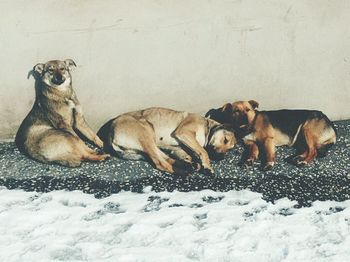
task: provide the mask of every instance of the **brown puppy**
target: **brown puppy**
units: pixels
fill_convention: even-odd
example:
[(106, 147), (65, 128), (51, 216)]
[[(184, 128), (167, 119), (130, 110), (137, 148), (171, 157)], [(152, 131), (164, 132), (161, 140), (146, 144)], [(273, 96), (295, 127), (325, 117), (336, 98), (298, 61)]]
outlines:
[(88, 147), (80, 138), (78, 134), (83, 136), (102, 149), (103, 143), (90, 128), (85, 121), (80, 104), (72, 87), (71, 68), (76, 65), (73, 60), (68, 59), (64, 61), (53, 60), (43, 64), (37, 64), (30, 73), (35, 79), (36, 98), (33, 107), (20, 126), (16, 135), (15, 142), (20, 151), (34, 159), (44, 163), (54, 163), (72, 167), (80, 166), (81, 161), (100, 161), (106, 159), (109, 155), (101, 155)]
[[(275, 163), (275, 147), (283, 145), (296, 146), (299, 153), (292, 159), (296, 165), (301, 166), (308, 164), (318, 155), (325, 155), (328, 148), (336, 142), (336, 132), (334, 126), (327, 116), (320, 111), (308, 110), (288, 110), (266, 111), (257, 111), (259, 105), (257, 101), (251, 100), (249, 101), (240, 101), (226, 104), (220, 109), (215, 109), (208, 112), (217, 118), (221, 118), (225, 122), (231, 122), (238, 134), (242, 137), (245, 144), (249, 150), (249, 155), (246, 164), (252, 165), (259, 155), (259, 145), (263, 148), (266, 154), (266, 164), (264, 169), (269, 169), (273, 167)], [(219, 111), (223, 112), (220, 115)]]
[[(171, 173), (187, 173), (183, 170), (192, 165), (192, 155), (197, 159), (204, 172), (214, 173), (209, 160), (209, 156), (217, 158), (222, 158), (225, 153), (234, 146), (236, 142), (234, 133), (219, 123), (210, 119), (205, 118), (200, 115), (163, 108), (150, 108), (144, 110), (127, 113), (121, 115), (107, 122), (98, 132), (98, 136), (104, 141), (106, 151), (125, 159), (135, 160), (144, 159), (144, 156), (154, 164), (157, 169)], [(164, 152), (169, 152), (173, 157), (183, 162), (181, 164)]]

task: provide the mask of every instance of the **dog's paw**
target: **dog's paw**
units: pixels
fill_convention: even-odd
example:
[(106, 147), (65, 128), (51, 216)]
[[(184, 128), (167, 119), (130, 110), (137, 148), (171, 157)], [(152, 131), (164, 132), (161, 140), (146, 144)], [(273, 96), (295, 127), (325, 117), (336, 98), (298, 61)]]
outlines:
[(213, 176), (214, 176), (214, 169), (213, 171), (212, 167), (208, 166), (210, 167), (202, 167), (201, 172), (202, 173), (206, 175)]
[(185, 161), (176, 160), (173, 165), (174, 173), (181, 176), (186, 176), (192, 174), (194, 171), (194, 167), (193, 169), (192, 163), (189, 163)]
[(94, 144), (99, 148), (101, 149), (104, 147), (104, 143), (100, 140), (102, 139), (100, 139), (96, 136), (94, 140)]
[(300, 155), (297, 155), (292, 158), (292, 162), (296, 164), (299, 162), (302, 162), (304, 159), (304, 157)]
[(298, 160), (300, 161), (296, 161), (296, 165), (299, 167), (305, 167), (307, 164), (307, 162), (303, 160)]
[(273, 162), (267, 162), (263, 169), (263, 171), (267, 171), (272, 169), (275, 163)]
[(109, 154), (102, 154), (100, 155), (101, 157), (101, 161), (104, 161), (111, 158), (111, 155)]
[(246, 166), (253, 166), (254, 162), (254, 159), (247, 159), (244, 164)]
[(201, 165), (198, 163), (193, 162), (192, 165), (193, 169), (197, 172), (199, 172), (201, 169)]

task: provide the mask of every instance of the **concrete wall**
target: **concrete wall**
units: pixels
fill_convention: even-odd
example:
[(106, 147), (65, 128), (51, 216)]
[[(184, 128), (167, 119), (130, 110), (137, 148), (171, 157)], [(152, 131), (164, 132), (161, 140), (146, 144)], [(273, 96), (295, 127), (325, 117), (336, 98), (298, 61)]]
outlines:
[(95, 130), (106, 120), (123, 112), (153, 106), (162, 106), (201, 113), (212, 107), (217, 107), (226, 102), (242, 99), (255, 99), (259, 101), (262, 109), (291, 108), (311, 108), (323, 110), (333, 119), (350, 119), (350, 0), (317, 0), (268, 0), (215, 1), (169, 0), (125, 1), (100, 0), (42, 1), (36, 0), (26, 1), (0, 0), (0, 89), (0, 138), (12, 138), (20, 123), (32, 106), (34, 95), (34, 80), (26, 78), (28, 72), (36, 63), (54, 59), (74, 58), (78, 66), (73, 74), (74, 86), (84, 109), (87, 120)]

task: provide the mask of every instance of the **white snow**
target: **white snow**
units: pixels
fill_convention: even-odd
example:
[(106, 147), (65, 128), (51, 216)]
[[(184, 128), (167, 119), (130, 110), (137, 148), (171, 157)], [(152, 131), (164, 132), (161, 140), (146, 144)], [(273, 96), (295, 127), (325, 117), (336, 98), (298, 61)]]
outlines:
[(25, 192), (20, 190), (8, 190), (0, 187), (0, 261), (115, 261), (284, 261), (350, 261), (350, 200), (343, 202), (316, 202), (310, 207), (294, 209), (295, 202), (283, 198), (274, 204), (264, 201), (259, 194), (245, 190), (241, 191), (217, 192), (207, 190), (196, 192), (168, 192), (156, 193), (147, 188), (144, 193), (122, 192), (103, 199), (97, 199), (81, 192), (55, 191), (48, 193)]

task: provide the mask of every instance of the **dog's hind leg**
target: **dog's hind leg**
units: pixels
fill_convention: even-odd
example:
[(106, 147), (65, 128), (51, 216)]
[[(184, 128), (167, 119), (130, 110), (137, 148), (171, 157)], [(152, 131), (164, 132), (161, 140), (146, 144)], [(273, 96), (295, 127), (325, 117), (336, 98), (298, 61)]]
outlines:
[(137, 161), (140, 160), (147, 160), (147, 158), (141, 151), (126, 149), (121, 149), (120, 147), (113, 144), (112, 143), (113, 152), (116, 156), (122, 159), (127, 160)]
[[(323, 129), (319, 129), (319, 133), (317, 137), (318, 137), (317, 142), (317, 152), (319, 157), (325, 157), (328, 151), (336, 142), (336, 132), (333, 125), (329, 125), (329, 123), (325, 120), (324, 128)], [(329, 120), (328, 120), (329, 122), (331, 121)]]
[(301, 165), (305, 165), (311, 162), (319, 153), (323, 156), (327, 150), (332, 145), (336, 142), (336, 134), (333, 128), (327, 123), (326, 119), (313, 119), (305, 123), (303, 130), (303, 134), (306, 142), (307, 148), (307, 153), (304, 159), (297, 164)]
[(96, 152), (88, 147), (83, 141), (67, 132), (59, 130), (49, 130), (43, 138), (38, 141), (38, 151), (33, 157), (44, 163), (54, 163), (62, 165), (71, 167), (75, 167), (80, 166), (82, 161), (101, 161), (106, 159), (110, 155), (103, 154), (101, 155)]
[(297, 156), (296, 160), (296, 164), (299, 166), (304, 166), (311, 162), (317, 155), (317, 137), (316, 137), (314, 132), (313, 131), (313, 126), (308, 123), (306, 123), (303, 128), (302, 130), (304, 139), (306, 146), (306, 150), (301, 155)]
[(84, 147), (86, 148), (82, 148), (82, 160), (86, 161), (90, 161), (95, 162), (103, 161), (110, 157), (110, 155), (108, 154), (100, 154), (90, 148), (84, 144)]
[(157, 169), (170, 173), (174, 173), (173, 165), (176, 161), (168, 156), (157, 147), (155, 141), (146, 141), (148, 142), (141, 143), (143, 150), (153, 163)]
[(39, 139), (36, 143), (35, 150), (29, 153), (32, 157), (44, 163), (54, 163), (70, 167), (76, 167), (81, 165), (82, 157), (81, 151), (76, 146), (74, 141), (79, 139), (69, 133), (52, 129), (45, 133), (43, 137)]

